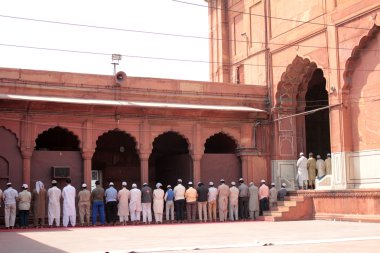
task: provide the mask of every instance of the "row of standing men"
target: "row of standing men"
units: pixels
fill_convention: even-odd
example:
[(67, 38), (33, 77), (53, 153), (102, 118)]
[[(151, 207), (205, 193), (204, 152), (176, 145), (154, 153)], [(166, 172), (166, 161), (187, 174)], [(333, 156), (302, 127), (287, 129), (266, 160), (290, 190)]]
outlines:
[[(62, 197), (63, 201), (62, 209), (63, 213), (62, 222), (64, 227), (70, 226), (76, 226), (76, 210), (75, 199), (77, 195), (80, 221), (80, 225), (90, 225), (90, 211), (92, 206), (92, 225), (96, 225), (98, 213), (101, 225), (109, 224), (114, 225), (119, 221), (125, 225), (130, 219), (133, 224), (139, 224), (142, 211), (142, 220), (144, 224), (152, 222), (152, 202), (153, 204), (153, 211), (156, 223), (163, 223), (164, 205), (165, 205), (167, 223), (176, 221), (182, 223), (185, 219), (185, 206), (188, 222), (195, 222), (197, 208), (199, 221), (217, 221), (216, 211), (218, 205), (219, 221), (226, 221), (229, 212), (229, 220), (250, 219), (255, 219), (270, 207), (275, 207), (276, 199), (283, 200), (286, 193), (286, 185), (283, 184), (278, 193), (273, 182), (270, 190), (263, 179), (259, 188), (252, 183), (247, 186), (241, 177), (238, 188), (235, 182), (231, 182), (230, 187), (221, 178), (219, 187), (215, 188), (213, 182), (209, 182), (209, 188), (199, 181), (197, 189), (193, 188), (193, 183), (189, 181), (187, 190), (182, 184), (182, 180), (178, 179), (177, 185), (173, 189), (169, 184), (165, 193), (161, 183), (157, 183), (154, 191), (144, 182), (142, 189), (138, 189), (136, 184), (132, 184), (132, 189), (128, 191), (126, 182), (122, 182), (122, 189), (117, 192), (112, 181), (106, 191), (101, 187), (99, 181), (95, 182), (96, 188), (89, 192), (86, 184), (82, 184), (82, 189), (77, 194), (69, 178), (62, 192), (57, 186), (57, 181), (52, 180), (52, 187), (46, 191), (41, 181), (36, 182), (36, 188), (32, 194), (28, 191), (28, 186), (24, 184), (20, 193), (13, 189), (11, 183), (7, 184), (8, 189), (4, 191), (3, 197), (5, 205), (5, 228), (14, 228), (16, 212), (16, 200), (18, 205), (20, 220), (20, 227), (28, 227), (29, 210), (32, 205), (35, 227), (44, 226), (45, 212), (45, 199), (48, 198), (48, 224), (51, 228), (55, 221), (55, 226), (60, 226), (60, 203)], [(176, 215), (174, 218), (174, 210)]]

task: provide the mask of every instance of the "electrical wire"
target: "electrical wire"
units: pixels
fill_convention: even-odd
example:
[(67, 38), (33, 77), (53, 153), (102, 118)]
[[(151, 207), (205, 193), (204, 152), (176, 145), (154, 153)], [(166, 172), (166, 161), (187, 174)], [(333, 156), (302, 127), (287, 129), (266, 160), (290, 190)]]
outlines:
[[(180, 34), (167, 33), (148, 31), (138, 30), (132, 29), (120, 28), (105, 26), (98, 26), (94, 25), (65, 22), (51, 20), (47, 20), (31, 18), (12, 16), (0, 14), (0, 18), (6, 18), (20, 20), (53, 24), (71, 26), (88, 28), (108, 30), (117, 31), (137, 33), (165, 36), (178, 37), (184, 38), (199, 39), (221, 41), (235, 42), (242, 43), (247, 43), (247, 40), (226, 39), (216, 38), (212, 38), (200, 36)], [(269, 42), (266, 44), (277, 46), (293, 46), (307, 48), (327, 49), (342, 50), (352, 50), (352, 48), (338, 47), (340, 48), (322, 46), (314, 45), (307, 45), (288, 43), (279, 43)], [(264, 44), (264, 42), (258, 41), (249, 41), (250, 44)], [(380, 50), (376, 49), (360, 49), (363, 51), (374, 51), (376, 52)]]
[[(31, 46), (22, 45), (8, 44), (0, 43), (0, 46), (9, 47), (23, 48), (27, 49), (40, 50), (53, 51), (70, 53), (87, 54), (92, 55), (111, 56), (111, 53), (105, 53), (88, 51), (74, 50), (54, 48)], [(147, 56), (129, 55), (125, 54), (120, 54), (124, 57), (131, 58), (143, 59), (158, 60), (170, 61), (181, 62), (200, 63), (211, 64), (211, 63), (216, 64), (222, 64), (225, 66), (229, 66), (231, 67), (237, 65), (237, 63), (233, 64), (224, 64), (220, 62), (215, 62), (203, 60), (184, 59), (176, 58), (159, 57)], [(244, 63), (239, 65), (259, 67), (268, 67), (264, 64), (256, 64)], [(372, 72), (376, 72), (380, 70), (372, 69), (356, 69), (353, 71)], [(269, 67), (276, 68), (286, 68), (290, 65), (272, 65)], [(322, 68), (325, 70), (335, 70), (344, 71), (347, 69), (339, 68)]]

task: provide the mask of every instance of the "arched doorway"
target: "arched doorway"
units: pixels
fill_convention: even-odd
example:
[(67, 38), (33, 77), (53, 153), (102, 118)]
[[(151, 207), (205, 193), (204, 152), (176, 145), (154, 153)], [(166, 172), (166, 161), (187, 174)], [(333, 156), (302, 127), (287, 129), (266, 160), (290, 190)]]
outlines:
[(109, 182), (113, 182), (116, 188), (120, 188), (122, 181), (126, 181), (130, 184), (140, 182), (140, 159), (137, 152), (135, 139), (129, 134), (116, 129), (103, 134), (99, 137), (96, 143), (96, 148), (92, 160), (92, 172), (99, 175), (100, 181), (107, 187)]
[(67, 177), (71, 177), (73, 185), (78, 186), (83, 182), (83, 163), (79, 145), (79, 141), (78, 137), (68, 130), (61, 127), (55, 127), (47, 130), (38, 135), (37, 139), (35, 141), (35, 146), (31, 160), (31, 187), (33, 190), (35, 181), (41, 181), (48, 187), (50, 184), (52, 179), (56, 179), (60, 187), (62, 187), (66, 184), (64, 182)]
[(192, 168), (193, 166), (191, 157), (189, 153), (188, 144), (186, 139), (178, 133), (170, 131), (160, 135), (153, 141), (153, 150), (149, 158), (149, 181), (150, 185), (160, 182), (164, 185), (171, 184), (175, 184), (178, 178), (181, 178), (185, 184), (193, 178)]
[(224, 133), (217, 133), (207, 139), (204, 145), (205, 149), (204, 154), (201, 160), (201, 180), (206, 183), (210, 181), (217, 182), (222, 178), (226, 180), (226, 182), (236, 181), (242, 176), (241, 163), (240, 158), (236, 154), (237, 144), (231, 137)]
[[(320, 155), (325, 158), (326, 154), (331, 152), (330, 141), (329, 109), (323, 109), (307, 115), (305, 117), (305, 131), (306, 151), (307, 153), (312, 152), (315, 156), (319, 154)], [(323, 75), (323, 71), (318, 68), (314, 72), (310, 80), (307, 85), (307, 91), (305, 97), (305, 112), (313, 110), (330, 105), (329, 104), (328, 99), (328, 94), (326, 90), (326, 80)]]

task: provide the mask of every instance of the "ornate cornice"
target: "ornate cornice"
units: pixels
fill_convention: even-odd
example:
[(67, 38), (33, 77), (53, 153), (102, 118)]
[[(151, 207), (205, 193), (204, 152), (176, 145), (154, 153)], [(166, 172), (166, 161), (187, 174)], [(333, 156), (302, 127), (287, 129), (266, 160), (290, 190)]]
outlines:
[(380, 198), (380, 189), (368, 190), (363, 190), (359, 189), (357, 190), (344, 190), (322, 191), (318, 191), (320, 190), (314, 191), (302, 191), (292, 192), (291, 191), (290, 196), (301, 196), (311, 198)]

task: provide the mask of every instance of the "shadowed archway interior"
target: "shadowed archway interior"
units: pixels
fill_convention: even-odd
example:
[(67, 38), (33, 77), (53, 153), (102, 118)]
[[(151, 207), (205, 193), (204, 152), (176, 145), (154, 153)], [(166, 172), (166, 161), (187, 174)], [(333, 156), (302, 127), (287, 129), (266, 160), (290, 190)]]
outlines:
[(77, 137), (66, 129), (59, 127), (55, 127), (47, 130), (37, 136), (35, 150), (61, 151), (79, 151), (79, 141)]
[(160, 182), (165, 186), (168, 184), (175, 185), (178, 178), (181, 178), (185, 184), (192, 179), (192, 160), (189, 153), (188, 144), (185, 138), (175, 132), (167, 132), (158, 136), (153, 143), (153, 150), (149, 158), (149, 184), (153, 187), (155, 183)]
[[(329, 109), (324, 109), (305, 116), (306, 147), (308, 153), (312, 152), (315, 158), (318, 153), (322, 158), (326, 158), (326, 154), (331, 152), (330, 138), (329, 119)], [(308, 84), (308, 89), (305, 96), (305, 103), (306, 101), (305, 111), (309, 111), (329, 105), (328, 98), (328, 94), (326, 90), (326, 80), (323, 75), (323, 71), (320, 69), (316, 69), (313, 74)]]
[(237, 145), (234, 139), (224, 133), (217, 133), (207, 139), (204, 145), (205, 149), (205, 152), (201, 160), (201, 180), (207, 184), (211, 181), (215, 182), (219, 182), (221, 178), (225, 179), (227, 183), (234, 181), (236, 182), (242, 175), (241, 168), (241, 162), (239, 157), (237, 157), (236, 152)]
[(120, 130), (113, 130), (104, 134), (98, 138), (95, 152), (92, 159), (92, 170), (99, 171), (102, 173), (103, 186), (108, 186), (109, 182), (113, 182), (117, 188), (120, 188), (122, 181), (127, 181), (129, 186), (133, 183), (140, 183), (140, 160), (136, 148), (136, 142), (132, 136)]

